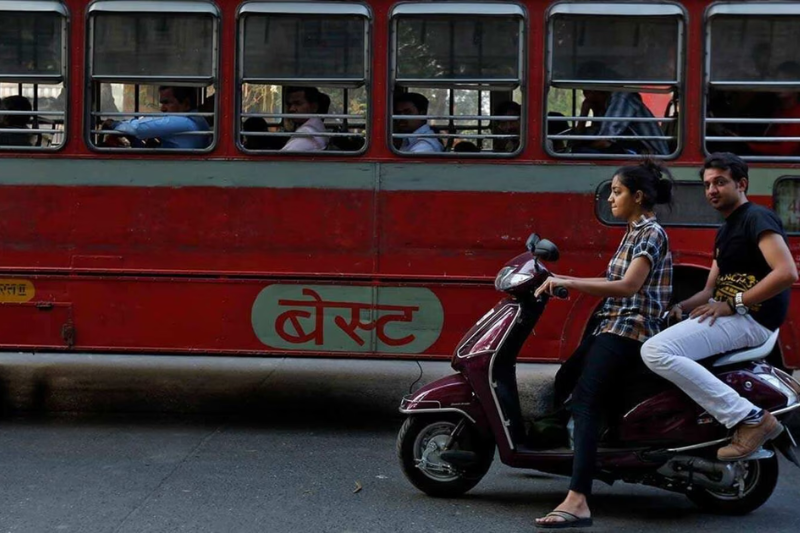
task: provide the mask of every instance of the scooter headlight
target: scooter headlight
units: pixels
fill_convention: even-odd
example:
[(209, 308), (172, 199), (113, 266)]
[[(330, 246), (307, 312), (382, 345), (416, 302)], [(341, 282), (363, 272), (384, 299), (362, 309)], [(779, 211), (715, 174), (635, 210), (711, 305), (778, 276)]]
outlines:
[(518, 273), (514, 267), (507, 266), (500, 270), (495, 280), (495, 286), (498, 291), (506, 291), (522, 284), (532, 279), (533, 275), (529, 273)]

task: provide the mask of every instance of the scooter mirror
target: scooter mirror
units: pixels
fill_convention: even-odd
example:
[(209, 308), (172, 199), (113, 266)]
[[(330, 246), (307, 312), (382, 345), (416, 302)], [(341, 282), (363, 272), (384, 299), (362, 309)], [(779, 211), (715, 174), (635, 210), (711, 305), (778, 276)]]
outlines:
[(542, 239), (537, 243), (532, 251), (533, 255), (545, 261), (557, 261), (559, 258), (559, 252), (555, 244), (546, 239)]
[(535, 233), (532, 233), (528, 238), (526, 242), (526, 248), (529, 252), (533, 253), (537, 245), (541, 240), (539, 236)]

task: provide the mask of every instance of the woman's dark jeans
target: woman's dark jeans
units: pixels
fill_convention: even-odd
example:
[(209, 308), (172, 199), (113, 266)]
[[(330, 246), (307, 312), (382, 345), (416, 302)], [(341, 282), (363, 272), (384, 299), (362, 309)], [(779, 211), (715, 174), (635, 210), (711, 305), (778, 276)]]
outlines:
[(574, 455), (572, 480), (569, 488), (576, 492), (589, 496), (591, 492), (595, 469), (599, 436), (600, 420), (607, 409), (618, 397), (615, 393), (621, 388), (626, 378), (639, 363), (641, 342), (609, 333), (604, 333), (599, 335), (587, 337), (558, 373), (556, 377), (555, 390), (555, 400), (559, 406), (572, 394), (571, 409), (574, 422)]

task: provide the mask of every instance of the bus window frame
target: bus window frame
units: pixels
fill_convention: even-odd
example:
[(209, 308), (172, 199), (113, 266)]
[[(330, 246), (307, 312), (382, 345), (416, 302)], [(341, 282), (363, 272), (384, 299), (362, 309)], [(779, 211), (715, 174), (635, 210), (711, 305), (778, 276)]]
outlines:
[[(64, 140), (57, 147), (25, 146), (0, 146), (0, 153), (20, 153), (35, 152), (55, 153), (65, 149), (68, 142), (70, 131), (69, 119), (71, 106), (69, 95), (69, 52), (71, 17), (69, 9), (62, 0), (32, 1), (22, 1), (0, 0), (0, 12), (22, 12), (55, 13), (61, 15), (62, 34), (61, 53), (61, 73), (57, 76), (11, 76), (7, 78), (0, 76), (0, 82), (7, 83), (17, 83), (21, 85), (32, 84), (35, 88), (41, 85), (51, 85), (55, 82), (61, 82), (64, 98), (64, 112), (45, 112), (45, 116), (61, 116), (63, 120), (63, 128), (60, 132)], [(39, 127), (37, 131), (31, 130), (31, 135), (40, 136), (48, 134)], [(37, 115), (37, 111), (33, 110), (31, 116)]]
[[(700, 131), (702, 149), (705, 156), (712, 155), (707, 146), (709, 137), (714, 143), (721, 139), (726, 139), (730, 143), (730, 139), (707, 135), (708, 119), (708, 103), (711, 86), (711, 67), (712, 45), (711, 29), (713, 18), (718, 16), (739, 17), (750, 15), (755, 17), (796, 16), (800, 22), (800, 4), (771, 1), (767, 2), (727, 1), (713, 3), (707, 7), (704, 14), (703, 27), (704, 37), (703, 41), (704, 49), (703, 81), (701, 126)], [(727, 87), (734, 89), (745, 87), (751, 89), (758, 86), (773, 88), (779, 88), (783, 87), (797, 89), (800, 93), (800, 81), (792, 83), (757, 82), (734, 82), (723, 82), (716, 86)], [(742, 159), (749, 162), (778, 162), (783, 163), (800, 161), (800, 154), (793, 156), (742, 155)], [(743, 145), (749, 142), (760, 142), (770, 137), (764, 137), (754, 141), (741, 141)]]
[[(164, 1), (114, 0), (97, 0), (87, 7), (84, 23), (85, 41), (84, 128), (84, 142), (91, 151), (101, 153), (128, 154), (156, 154), (168, 156), (176, 154), (206, 154), (215, 150), (219, 141), (219, 98), (215, 96), (213, 113), (214, 123), (210, 130), (211, 143), (202, 149), (144, 148), (99, 147), (93, 142), (95, 113), (92, 108), (94, 83), (116, 83), (156, 86), (174, 84), (187, 86), (200, 90), (205, 90), (211, 85), (214, 89), (214, 94), (218, 95), (222, 89), (220, 82), (220, 48), (222, 21), (222, 16), (218, 6), (211, 0), (170, 0)], [(94, 22), (93, 17), (95, 13), (138, 14), (160, 13), (177, 15), (192, 14), (209, 15), (212, 19), (211, 76), (175, 78), (171, 77), (105, 76), (96, 79), (93, 74), (94, 42)], [(170, 116), (164, 113), (150, 114), (135, 113), (118, 115), (121, 119), (127, 116), (133, 118), (140, 116)], [(180, 114), (178, 116), (207, 116), (203, 112)], [(115, 114), (96, 112), (100, 115), (111, 116)]]
[[(374, 50), (373, 36), (374, 15), (370, 5), (358, 1), (336, 2), (275, 2), (260, 0), (249, 0), (242, 4), (236, 12), (236, 55), (234, 132), (236, 148), (243, 153), (256, 156), (345, 156), (354, 157), (364, 155), (370, 146), (370, 135), (373, 112), (372, 62)], [(259, 150), (247, 149), (242, 142), (245, 134), (242, 130), (243, 120), (242, 97), (244, 82), (244, 20), (247, 13), (266, 15), (306, 15), (351, 16), (364, 17), (364, 67), (363, 86), (366, 94), (367, 108), (364, 118), (364, 144), (358, 151), (330, 150), (326, 149), (306, 152), (274, 150)], [(325, 87), (326, 80), (311, 78), (307, 80), (280, 78), (271, 78), (264, 83), (280, 86), (283, 96), (286, 86)], [(343, 102), (342, 116), (348, 116), (349, 106), (347, 102)], [(318, 118), (331, 117), (336, 118), (338, 114), (319, 114)], [(282, 112), (274, 115), (283, 120), (288, 113)], [(327, 84), (337, 85), (337, 80), (328, 80)], [(334, 138), (338, 135), (327, 133), (324, 137)], [(339, 80), (339, 84), (348, 82)], [(286, 135), (291, 139), (295, 135)]]
[[(542, 109), (544, 113), (541, 123), (542, 148), (550, 157), (567, 160), (632, 160), (652, 158), (665, 161), (671, 161), (680, 158), (685, 148), (686, 113), (682, 111), (677, 118), (678, 132), (675, 139), (675, 148), (672, 153), (666, 155), (654, 154), (611, 154), (595, 153), (579, 154), (556, 152), (550, 148), (547, 141), (554, 138), (547, 134), (548, 122), (548, 98), (553, 82), (553, 18), (558, 15), (644, 17), (675, 17), (678, 23), (677, 36), (676, 80), (674, 80), (674, 90), (678, 92), (680, 104), (685, 103), (686, 88), (687, 36), (688, 11), (683, 5), (669, 0), (647, 3), (640, 0), (633, 2), (596, 2), (562, 0), (550, 6), (545, 14), (544, 50), (545, 76), (542, 97)], [(649, 85), (659, 87), (665, 85), (663, 80), (650, 84), (641, 82), (629, 83), (608, 80), (610, 83), (561, 80), (556, 80), (557, 88), (571, 89), (575, 91), (587, 86), (636, 92)], [(640, 11), (635, 13), (630, 12), (631, 7), (638, 7)], [(558, 117), (567, 120), (573, 117)]]
[[(529, 127), (528, 122), (529, 97), (528, 92), (528, 78), (529, 36), (532, 29), (529, 24), (529, 14), (525, 5), (520, 2), (487, 2), (483, 3), (472, 1), (444, 2), (432, 4), (418, 1), (401, 2), (394, 5), (389, 14), (389, 59), (388, 64), (386, 140), (388, 149), (394, 154), (406, 158), (419, 157), (441, 159), (511, 159), (520, 157), (527, 145)], [(520, 32), (519, 37), (518, 67), (519, 71), (518, 80), (507, 80), (517, 82), (516, 86), (521, 92), (519, 145), (514, 152), (457, 152), (451, 151), (414, 153), (401, 151), (394, 147), (394, 96), (399, 83), (397, 79), (397, 21), (401, 16), (416, 17), (425, 15), (433, 15), (507, 17), (519, 17)], [(445, 82), (428, 81), (425, 87), (452, 91), (468, 89), (491, 92), (491, 85), (472, 84), (468, 81), (450, 80)], [(496, 119), (492, 112), (477, 122)], [(437, 119), (438, 115), (426, 114), (426, 121)], [(480, 139), (493, 139), (490, 135)], [(437, 135), (436, 139), (448, 139)], [(470, 119), (455, 119), (456, 122)], [(513, 92), (516, 88), (511, 88), (508, 92)], [(455, 121), (452, 115), (449, 120)]]

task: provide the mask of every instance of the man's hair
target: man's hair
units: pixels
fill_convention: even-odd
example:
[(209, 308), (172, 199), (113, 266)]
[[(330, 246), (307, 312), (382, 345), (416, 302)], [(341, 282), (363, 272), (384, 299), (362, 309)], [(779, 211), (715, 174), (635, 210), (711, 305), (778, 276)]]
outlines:
[[(0, 100), (0, 109), (10, 111), (32, 111), (32, 106), (28, 98), (20, 95), (12, 95)], [(3, 118), (6, 124), (14, 126), (26, 126), (31, 120), (31, 115), (5, 115), (0, 117)]]
[(743, 179), (748, 179), (748, 186), (745, 190), (746, 193), (749, 186), (749, 169), (747, 163), (738, 156), (729, 152), (716, 152), (708, 156), (705, 160), (702, 168), (699, 173), (701, 179), (703, 179), (705, 171), (709, 169), (715, 169), (725, 171), (729, 171), (734, 181), (739, 182)]
[(400, 103), (410, 102), (417, 110), (420, 114), (424, 115), (428, 113), (429, 100), (421, 94), (411, 92), (407, 93), (395, 94), (394, 103), (395, 106)]
[(511, 114), (519, 116), (521, 113), (521, 107), (519, 103), (510, 100), (499, 103), (496, 107), (494, 114), (497, 115), (507, 115)]
[(285, 90), (285, 95), (287, 96), (293, 93), (302, 92), (306, 101), (311, 104), (317, 104), (319, 113), (327, 113), (327, 109), (325, 112), (319, 110), (322, 108), (322, 94), (316, 87), (289, 86)]
[(197, 89), (192, 87), (176, 86), (160, 86), (157, 91), (161, 92), (167, 90), (171, 90), (173, 95), (178, 102), (183, 102), (188, 100), (190, 109), (197, 109)]

